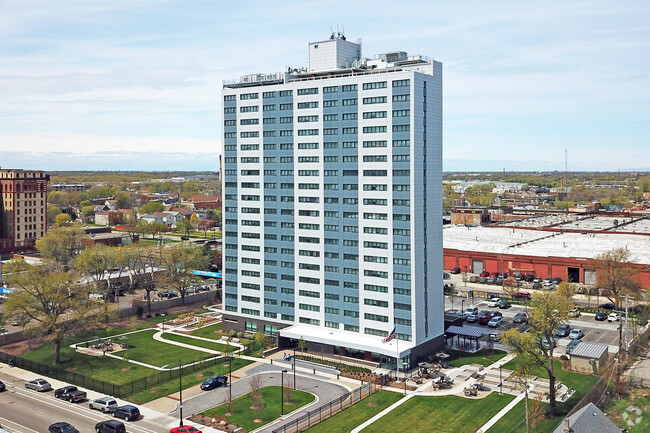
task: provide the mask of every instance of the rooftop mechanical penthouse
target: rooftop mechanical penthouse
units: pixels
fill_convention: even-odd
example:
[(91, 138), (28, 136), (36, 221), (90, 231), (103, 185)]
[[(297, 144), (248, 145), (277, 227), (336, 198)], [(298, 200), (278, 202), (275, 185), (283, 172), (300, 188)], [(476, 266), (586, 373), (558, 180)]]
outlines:
[[(401, 51), (376, 55), (374, 59), (360, 58), (361, 45), (347, 40), (340, 32), (323, 41), (309, 43), (308, 67), (279, 73), (249, 75), (223, 85), (224, 301), (224, 327), (238, 330), (259, 331), (278, 337), (279, 348), (293, 347), (302, 336), (308, 343), (309, 350), (322, 355), (362, 358), (389, 368), (412, 366), (443, 344), (442, 236), (442, 63), (419, 56), (410, 56)], [(395, 328), (396, 340), (382, 342)]]

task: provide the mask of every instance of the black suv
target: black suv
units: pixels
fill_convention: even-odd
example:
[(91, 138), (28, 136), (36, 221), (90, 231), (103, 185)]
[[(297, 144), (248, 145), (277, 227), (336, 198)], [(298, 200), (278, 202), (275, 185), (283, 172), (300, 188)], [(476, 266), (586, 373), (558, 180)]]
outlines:
[(79, 431), (75, 427), (70, 424), (66, 422), (58, 422), (51, 424), (48, 428), (49, 432), (52, 433), (79, 433)]
[(200, 387), (203, 390), (209, 390), (223, 386), (227, 385), (228, 380), (228, 376), (211, 376), (202, 383)]
[(116, 420), (108, 420), (106, 421), (101, 421), (95, 425), (95, 431), (98, 433), (126, 433), (125, 425), (121, 422)]
[(567, 337), (569, 334), (571, 330), (570, 326), (567, 324), (562, 324), (557, 328), (555, 332), (556, 336), (561, 337)]
[(114, 417), (118, 417), (124, 419), (128, 421), (136, 420), (140, 418), (140, 413), (137, 407), (130, 405), (125, 405), (115, 408), (112, 413)]

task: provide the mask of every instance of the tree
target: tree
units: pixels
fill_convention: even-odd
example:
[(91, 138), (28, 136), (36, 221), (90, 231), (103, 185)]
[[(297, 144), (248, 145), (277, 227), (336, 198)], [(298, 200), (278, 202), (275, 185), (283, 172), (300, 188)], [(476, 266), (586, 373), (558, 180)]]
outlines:
[(530, 328), (528, 333), (522, 333), (516, 328), (505, 331), (500, 334), (502, 343), (518, 356), (524, 356), (532, 363), (547, 370), (549, 378), (549, 416), (554, 418), (556, 409), (556, 378), (553, 360), (553, 349), (556, 344), (555, 331), (560, 325), (568, 322), (569, 317), (568, 313), (573, 306), (572, 302), (564, 296), (555, 292), (534, 293), (531, 303), (532, 308), (529, 321)]
[(180, 243), (165, 249), (162, 255), (162, 265), (165, 269), (165, 275), (166, 283), (180, 293), (182, 305), (185, 305), (185, 296), (188, 289), (201, 278), (191, 273), (192, 270), (209, 268), (209, 262), (203, 254), (202, 248), (191, 245)]
[(28, 334), (47, 336), (54, 343), (54, 364), (58, 364), (60, 360), (60, 347), (64, 338), (81, 330), (94, 328), (103, 320), (108, 317), (108, 305), (104, 303), (89, 302), (87, 296), (87, 289), (82, 285), (78, 284), (78, 278), (74, 273), (64, 270), (55, 264), (32, 266), (23, 261), (18, 261), (9, 265), (13, 272), (9, 279), (11, 285), (16, 288), (15, 292), (9, 295), (4, 304), (4, 313), (9, 317), (19, 315), (31, 319), (25, 326), (25, 330)]
[(301, 336), (297, 344), (298, 349), (300, 349), (302, 354), (303, 355), (304, 355), (304, 351), (307, 347), (307, 343), (305, 339)]
[(61, 213), (55, 216), (55, 224), (58, 226), (64, 226), (68, 225), (71, 221), (71, 217), (69, 214), (65, 213)]
[(84, 222), (88, 222), (92, 216), (93, 217), (95, 214), (95, 209), (93, 205), (88, 205), (90, 206), (84, 206), (81, 210), (81, 214), (84, 218)]
[(160, 261), (160, 255), (155, 246), (141, 246), (137, 244), (132, 244), (122, 248), (122, 252), (124, 256), (125, 263), (132, 272), (132, 276), (134, 285), (144, 289), (146, 294), (148, 313), (151, 313), (151, 292), (155, 289), (154, 282), (154, 276), (159, 265)]
[(134, 207), (134, 203), (133, 196), (129, 193), (124, 192), (120, 192), (115, 195), (115, 199), (117, 203), (118, 209), (130, 209)]
[(96, 293), (103, 293), (108, 300), (110, 294), (111, 278), (114, 269), (118, 269), (118, 274), (115, 279), (119, 279), (126, 266), (125, 256), (116, 248), (100, 244), (85, 249), (75, 258), (74, 265), (75, 269), (83, 275), (89, 276), (96, 288)]
[(141, 206), (139, 210), (141, 214), (150, 214), (156, 212), (163, 212), (165, 209), (163, 203), (155, 201), (151, 201)]
[(47, 221), (48, 225), (54, 224), (56, 216), (60, 214), (61, 214), (61, 209), (59, 205), (53, 204), (48, 203), (47, 208)]
[(55, 228), (42, 238), (36, 241), (36, 247), (44, 258), (55, 262), (64, 267), (66, 267), (81, 248), (81, 240), (86, 233), (81, 227), (75, 226), (68, 227), (66, 226), (61, 226)]
[(259, 348), (264, 349), (266, 342), (266, 336), (262, 331), (258, 331), (255, 335), (255, 342)]
[(492, 192), (495, 187), (495, 183), (491, 183), (487, 184), (479, 184), (470, 186), (465, 189), (465, 197), (472, 205), (488, 206), (493, 204), (496, 194)]
[(630, 258), (630, 253), (624, 248), (618, 248), (605, 252), (596, 256), (596, 265), (597, 287), (604, 289), (609, 293), (606, 296), (616, 307), (619, 311), (624, 309), (624, 300), (630, 297), (636, 300), (641, 300), (642, 296), (642, 290), (640, 285), (637, 280), (637, 275), (634, 269), (634, 264)]

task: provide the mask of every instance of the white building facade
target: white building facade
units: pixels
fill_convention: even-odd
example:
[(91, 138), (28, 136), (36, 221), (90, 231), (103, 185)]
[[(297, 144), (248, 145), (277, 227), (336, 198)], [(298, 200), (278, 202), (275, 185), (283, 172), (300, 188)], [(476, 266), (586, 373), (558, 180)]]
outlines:
[[(442, 256), (442, 64), (419, 56), (408, 57), (403, 51), (377, 55), (374, 60), (360, 59), (360, 46), (337, 34), (324, 41), (309, 44), (309, 69), (281, 74), (261, 74), (242, 77), (241, 81), (223, 84), (224, 130), (223, 168), (224, 294), (224, 327), (278, 336), (280, 347), (290, 346), (302, 336), (316, 352), (361, 358), (388, 366), (412, 365), (442, 345), (443, 321)], [(395, 328), (397, 339), (386, 343), (381, 342)]]

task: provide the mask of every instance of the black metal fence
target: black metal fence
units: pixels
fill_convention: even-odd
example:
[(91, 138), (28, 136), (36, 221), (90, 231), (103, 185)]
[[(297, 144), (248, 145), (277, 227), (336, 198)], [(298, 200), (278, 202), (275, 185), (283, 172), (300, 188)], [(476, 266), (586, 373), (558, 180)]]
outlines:
[(273, 433), (295, 433), (304, 431), (313, 426), (335, 415), (360, 401), (377, 391), (378, 387), (372, 383), (366, 383), (360, 387), (312, 411), (310, 411), (298, 418), (289, 422), (282, 426), (273, 430)]
[[(125, 397), (141, 391), (145, 391), (163, 383), (178, 379), (181, 371), (177, 368), (162, 370), (153, 370), (149, 376), (143, 377), (124, 384), (115, 384), (73, 372), (57, 366), (44, 364), (21, 357), (8, 354), (0, 351), (0, 362), (8, 364), (11, 359), (14, 366), (33, 372), (38, 375), (45, 376), (119, 398)], [(183, 365), (183, 374), (196, 372), (212, 366), (220, 365), (226, 362), (226, 358), (211, 358)], [(243, 351), (244, 354), (249, 353), (250, 345)]]

